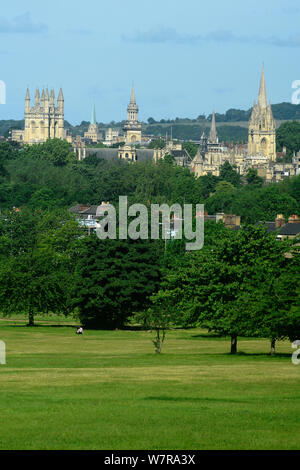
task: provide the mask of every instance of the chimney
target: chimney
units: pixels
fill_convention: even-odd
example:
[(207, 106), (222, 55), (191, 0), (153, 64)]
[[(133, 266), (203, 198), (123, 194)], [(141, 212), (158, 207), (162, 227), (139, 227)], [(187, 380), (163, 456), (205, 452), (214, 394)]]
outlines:
[(283, 215), (282, 214), (278, 214), (275, 220), (275, 227), (277, 228), (281, 227), (286, 224), (286, 221)]
[(298, 215), (293, 214), (293, 215), (290, 216), (288, 220), (288, 223), (300, 223), (300, 219)]

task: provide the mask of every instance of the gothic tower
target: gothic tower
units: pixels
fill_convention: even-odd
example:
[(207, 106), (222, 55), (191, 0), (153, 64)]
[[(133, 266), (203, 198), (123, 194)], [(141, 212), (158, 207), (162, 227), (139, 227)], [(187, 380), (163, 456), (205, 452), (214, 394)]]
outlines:
[(271, 161), (276, 161), (276, 147), (275, 124), (271, 108), (271, 104), (267, 102), (264, 69), (263, 65), (262, 71), (257, 104), (254, 100), (253, 109), (249, 123), (248, 144), (248, 155), (252, 156), (256, 156), (260, 155), (266, 157)]
[(50, 99), (48, 89), (42, 91), (42, 96), (37, 88), (35, 95), (34, 105), (30, 107), (30, 96), (28, 88), (27, 90), (25, 100), (25, 120), (24, 143), (32, 144), (37, 143), (42, 143), (49, 139), (57, 138), (62, 139), (64, 138), (64, 99), (62, 89), (60, 89), (57, 102), (57, 106), (55, 106), (55, 99), (54, 90), (51, 90)]
[(129, 104), (127, 108), (127, 119), (123, 128), (125, 135), (125, 140), (126, 144), (130, 144), (141, 141), (142, 134), (141, 131), (141, 124), (138, 119), (138, 107), (136, 103), (135, 96), (134, 86), (132, 86), (131, 99)]

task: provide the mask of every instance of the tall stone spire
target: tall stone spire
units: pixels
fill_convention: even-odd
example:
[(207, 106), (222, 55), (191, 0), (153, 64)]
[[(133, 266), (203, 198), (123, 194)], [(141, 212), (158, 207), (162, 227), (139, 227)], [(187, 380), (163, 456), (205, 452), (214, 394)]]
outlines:
[(91, 124), (96, 124), (96, 115), (95, 108), (95, 104), (93, 104), (92, 109), (92, 110)]
[(134, 86), (132, 83), (131, 97), (130, 102), (127, 108), (127, 119), (123, 128), (125, 135), (125, 140), (126, 144), (131, 144), (136, 142), (140, 142), (142, 138), (141, 131), (141, 124), (138, 119), (138, 113), (139, 109), (136, 103)]
[(254, 104), (249, 124), (248, 139), (248, 155), (257, 157), (258, 158), (267, 159), (274, 162), (276, 161), (276, 142), (275, 123), (272, 112), (271, 104), (267, 102), (264, 68), (263, 65), (261, 75), (258, 98), (258, 102)]
[(130, 103), (135, 104), (136, 104), (135, 96), (134, 83), (132, 83), (132, 85), (131, 98)]
[(265, 84), (264, 65), (263, 65), (260, 83), (259, 93), (258, 100), (258, 104), (260, 108), (266, 108), (267, 106), (266, 88)]
[(209, 137), (209, 143), (218, 143), (218, 139), (217, 135), (215, 119), (215, 112), (213, 109), (212, 113), (212, 117), (211, 126)]
[(138, 107), (136, 103), (135, 94), (134, 85), (132, 85), (131, 97), (130, 102), (127, 109), (127, 121), (139, 122), (138, 121)]

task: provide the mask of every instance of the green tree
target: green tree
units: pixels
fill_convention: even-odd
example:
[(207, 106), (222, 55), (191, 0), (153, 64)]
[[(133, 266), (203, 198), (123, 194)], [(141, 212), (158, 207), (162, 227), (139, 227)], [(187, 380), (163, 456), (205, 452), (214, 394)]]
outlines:
[(166, 337), (166, 333), (176, 323), (176, 311), (170, 308), (170, 302), (168, 298), (169, 293), (164, 291), (160, 291), (152, 296), (151, 297), (151, 307), (135, 315), (135, 321), (142, 324), (143, 328), (151, 330), (155, 332), (155, 337), (152, 341), (154, 345), (156, 353), (160, 354)]
[[(266, 310), (266, 304), (271, 305), (272, 295), (275, 291), (279, 272), (286, 262), (284, 254), (288, 247), (283, 243), (279, 243), (273, 234), (269, 234), (261, 227), (248, 226), (238, 231), (234, 231), (222, 228), (222, 224), (217, 224), (215, 230), (221, 230), (219, 240), (215, 237), (210, 238), (210, 243), (201, 250), (184, 258), (179, 266), (175, 266), (165, 272), (159, 293), (169, 300), (169, 309), (176, 309), (177, 317), (183, 326), (193, 326), (200, 325), (220, 335), (231, 337), (231, 353), (237, 353), (237, 336), (264, 336), (267, 332), (271, 336), (271, 331), (266, 328), (272, 324), (272, 318), (279, 304), (275, 302), (275, 308)], [(263, 291), (266, 295), (270, 283), (274, 286), (265, 300), (261, 288), (264, 278), (266, 282)], [(277, 337), (287, 334), (280, 330), (282, 323), (278, 321), (276, 326), (277, 332)], [(281, 301), (282, 307), (285, 301)]]
[(92, 328), (121, 328), (130, 316), (148, 305), (150, 296), (158, 286), (160, 275), (160, 264), (159, 260), (161, 255), (158, 248), (160, 244), (146, 240), (99, 240), (96, 235), (84, 239), (76, 271), (76, 282), (74, 294), (74, 306), (78, 307), (80, 320), (85, 327)]
[(13, 313), (27, 313), (29, 317), (29, 325), (34, 325), (34, 316), (38, 313), (46, 313), (51, 312), (67, 314), (71, 309), (70, 295), (73, 279), (74, 266), (78, 253), (76, 246), (82, 233), (78, 224), (68, 212), (62, 211), (46, 212), (24, 209), (19, 212), (8, 212), (1, 215), (0, 220), (0, 240), (1, 244), (0, 257), (0, 311), (7, 316)]
[(48, 139), (47, 141), (41, 144), (25, 145), (22, 154), (26, 157), (30, 157), (36, 159), (42, 159), (46, 160), (50, 162), (56, 166), (63, 166), (71, 162), (75, 162), (76, 158), (74, 153), (70, 144), (64, 140), (56, 139)]
[(215, 190), (215, 192), (218, 193), (224, 193), (231, 192), (235, 190), (235, 188), (232, 183), (231, 183), (227, 181), (221, 181), (216, 185)]
[(164, 149), (166, 145), (166, 143), (164, 139), (162, 139), (158, 138), (158, 139), (151, 140), (151, 141), (148, 146), (148, 148), (155, 149)]
[(241, 182), (241, 177), (237, 171), (236, 172), (236, 167), (235, 165), (231, 165), (228, 161), (224, 161), (226, 162), (220, 167), (220, 179), (226, 181), (230, 183), (234, 186), (239, 186)]
[(182, 148), (186, 150), (192, 159), (195, 157), (198, 151), (198, 146), (192, 142), (184, 142), (182, 146)]
[(50, 256), (37, 250), (33, 252), (23, 254), (3, 260), (0, 264), (0, 309), (4, 315), (9, 315), (19, 313), (24, 314), (28, 314), (28, 326), (34, 326), (34, 316), (37, 314), (45, 314), (51, 312), (68, 314), (71, 308), (68, 295), (70, 283), (69, 275), (62, 265), (62, 260), (55, 256)]
[(264, 182), (263, 178), (259, 177), (257, 173), (257, 170), (253, 168), (248, 168), (245, 177), (248, 184), (248, 185), (258, 187), (262, 187)]
[(280, 125), (276, 132), (276, 145), (277, 151), (282, 151), (284, 145), (287, 150), (287, 161), (291, 161), (294, 152), (297, 153), (300, 149), (300, 122), (296, 121), (292, 121), (290, 122), (286, 122)]

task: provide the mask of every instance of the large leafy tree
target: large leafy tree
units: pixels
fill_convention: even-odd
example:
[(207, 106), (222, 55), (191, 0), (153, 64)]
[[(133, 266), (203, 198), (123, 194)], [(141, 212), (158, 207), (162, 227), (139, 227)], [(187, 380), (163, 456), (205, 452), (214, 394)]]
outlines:
[(149, 302), (149, 296), (158, 288), (160, 272), (161, 243), (145, 240), (99, 240), (95, 234), (83, 240), (76, 272), (76, 280), (74, 294), (74, 306), (78, 307), (80, 320), (85, 327), (92, 328), (120, 328), (132, 314), (146, 307)]
[(234, 186), (239, 186), (241, 182), (241, 177), (237, 171), (237, 169), (235, 165), (231, 165), (228, 161), (224, 161), (226, 162), (220, 167), (220, 179), (226, 181), (230, 183)]
[[(292, 308), (296, 301), (295, 296), (290, 297), (291, 289), (283, 291), (288, 282), (287, 259), (285, 255), (288, 250), (287, 244), (277, 241), (274, 235), (266, 233), (263, 228), (249, 226), (238, 231), (225, 230), (219, 234), (219, 240), (212, 235), (209, 244), (205, 246), (203, 250), (190, 255), (182, 260), (180, 267), (167, 270), (164, 277), (161, 290), (158, 295), (169, 299), (170, 308), (175, 308), (177, 312), (177, 322), (182, 325), (200, 325), (222, 335), (231, 337), (231, 352), (236, 353), (238, 336), (266, 336), (273, 340), (287, 336), (292, 327), (297, 327), (296, 316)], [(293, 299), (286, 304), (286, 297)], [(273, 299), (276, 293), (278, 299)], [(287, 310), (293, 312), (288, 315)]]
[(56, 139), (48, 139), (47, 141), (41, 144), (28, 145), (24, 147), (23, 153), (25, 157), (29, 157), (48, 161), (52, 163), (56, 166), (62, 166), (68, 163), (75, 161), (75, 155), (72, 149), (70, 144), (64, 140)]
[(34, 252), (22, 254), (16, 257), (12, 257), (0, 263), (0, 309), (4, 315), (8, 315), (21, 313), (28, 315), (28, 326), (34, 326), (34, 316), (37, 314), (45, 314), (50, 312), (68, 314), (71, 309), (68, 293), (70, 283), (69, 274), (64, 265), (62, 260), (55, 256), (35, 250)]
[(80, 242), (81, 230), (77, 223), (68, 212), (63, 210), (50, 212), (34, 211), (26, 208), (18, 212), (14, 211), (3, 213), (0, 218), (0, 240), (1, 244), (0, 257), (0, 311), (7, 316), (14, 313), (27, 313), (29, 318), (29, 325), (34, 325), (34, 316), (38, 313), (68, 313), (71, 309), (70, 295), (72, 285), (75, 260), (78, 254), (78, 246)]
[(275, 341), (281, 339), (289, 337), (292, 341), (299, 338), (300, 332), (300, 312), (299, 303), (300, 281), (299, 263), (300, 259), (299, 246), (293, 240), (290, 243), (280, 244), (284, 251), (283, 256), (274, 257), (271, 263), (268, 263), (268, 269), (265, 269), (264, 264), (257, 266), (255, 296), (252, 300), (252, 304), (255, 308), (255, 318), (259, 329), (258, 333), (262, 336), (270, 338), (271, 342), (271, 354), (275, 353)]

